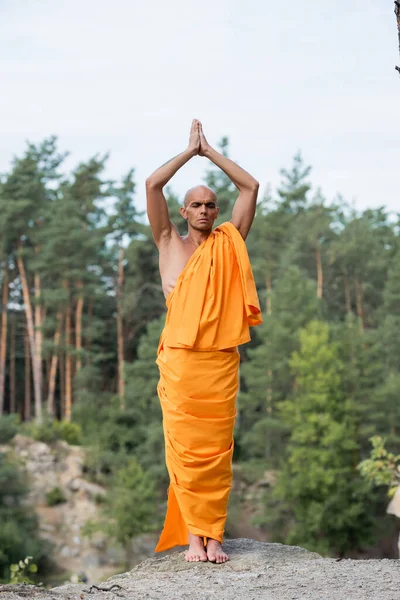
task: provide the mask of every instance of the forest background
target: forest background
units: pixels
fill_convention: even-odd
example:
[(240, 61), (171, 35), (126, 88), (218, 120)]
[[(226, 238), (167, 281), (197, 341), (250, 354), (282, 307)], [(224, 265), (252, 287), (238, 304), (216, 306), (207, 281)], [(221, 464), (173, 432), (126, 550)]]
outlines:
[[(374, 544), (393, 527), (386, 516), (386, 489), (377, 489), (360, 474), (359, 463), (370, 455), (372, 435), (384, 436), (389, 451), (400, 452), (400, 407), (397, 396), (400, 385), (400, 270), (399, 217), (383, 207), (358, 211), (339, 196), (329, 204), (320, 189), (311, 183), (311, 170), (298, 152), (290, 166), (282, 170), (279, 188), (262, 195), (247, 243), (265, 322), (253, 331), (251, 343), (242, 348), (234, 459), (251, 483), (268, 471), (276, 473), (276, 485), (265, 494), (263, 513), (257, 523), (273, 540), (302, 545), (327, 555), (342, 556)], [(123, 544), (142, 531), (159, 530), (168, 480), (164, 465), (161, 415), (156, 389), (158, 377), (155, 356), (165, 313), (165, 302), (159, 279), (157, 250), (144, 214), (138, 211), (133, 168), (116, 182), (105, 177), (106, 156), (98, 154), (65, 174), (66, 153), (58, 148), (55, 137), (28, 146), (0, 179), (1, 284), (2, 288), (0, 343), (0, 444), (20, 430), (50, 442), (60, 436), (87, 447), (85, 470), (89, 478), (119, 492), (108, 499), (115, 534)], [(20, 502), (26, 491), (16, 467), (0, 458), (0, 498), (0, 567), (6, 579), (10, 563), (32, 553), (40, 564), (46, 553), (36, 538), (34, 514), (28, 514)], [(219, 222), (229, 220), (237, 191), (223, 172), (208, 164), (203, 180), (216, 191), (221, 211)], [(166, 194), (171, 218), (183, 234), (186, 225), (179, 215), (180, 200), (169, 187)], [(230, 154), (227, 137), (218, 144), (223, 153)], [(132, 507), (130, 521), (126, 521), (127, 506)]]

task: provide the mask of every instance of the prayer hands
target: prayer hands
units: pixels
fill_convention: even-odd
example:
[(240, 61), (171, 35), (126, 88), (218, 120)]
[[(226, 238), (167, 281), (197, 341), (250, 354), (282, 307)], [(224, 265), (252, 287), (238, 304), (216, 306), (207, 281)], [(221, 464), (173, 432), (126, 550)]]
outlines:
[(202, 128), (202, 125), (199, 121), (199, 126), (200, 146), (199, 155), (202, 156), (206, 156), (207, 152), (211, 148), (206, 139)]
[(199, 154), (200, 150), (200, 123), (197, 119), (193, 119), (190, 132), (188, 148), (192, 151), (194, 155)]
[(192, 151), (194, 155), (206, 156), (207, 152), (211, 148), (206, 139), (203, 130), (201, 122), (197, 119), (193, 119), (190, 132), (189, 143), (188, 148)]

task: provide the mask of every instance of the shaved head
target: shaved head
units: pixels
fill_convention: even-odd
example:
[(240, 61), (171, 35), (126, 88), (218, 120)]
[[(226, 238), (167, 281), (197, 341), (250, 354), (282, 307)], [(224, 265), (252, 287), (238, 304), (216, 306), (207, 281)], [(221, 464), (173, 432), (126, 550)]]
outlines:
[(184, 206), (187, 207), (190, 202), (194, 200), (212, 200), (217, 204), (217, 197), (214, 191), (210, 188), (204, 185), (198, 185), (189, 189), (186, 193), (184, 197)]

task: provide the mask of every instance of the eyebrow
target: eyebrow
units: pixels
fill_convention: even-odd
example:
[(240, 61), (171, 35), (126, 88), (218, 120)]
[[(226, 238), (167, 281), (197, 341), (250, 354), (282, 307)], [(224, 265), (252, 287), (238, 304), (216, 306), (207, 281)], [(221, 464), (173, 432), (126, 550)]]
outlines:
[(204, 204), (209, 205), (207, 204), (212, 204), (216, 205), (216, 201), (214, 200), (210, 200), (204, 203), (197, 200), (194, 200), (189, 203), (191, 204)]

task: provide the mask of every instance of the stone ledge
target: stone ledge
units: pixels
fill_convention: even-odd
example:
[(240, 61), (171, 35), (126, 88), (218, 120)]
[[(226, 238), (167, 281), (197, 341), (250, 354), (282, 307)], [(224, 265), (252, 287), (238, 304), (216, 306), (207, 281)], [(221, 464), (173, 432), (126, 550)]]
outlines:
[(97, 585), (69, 584), (47, 590), (31, 586), (0, 586), (0, 600), (19, 600), (23, 598), (62, 600), (116, 600), (120, 598), (132, 600), (238, 600), (331, 600), (396, 600), (399, 596), (400, 560), (344, 560), (326, 559), (298, 547), (265, 543), (245, 539), (227, 540), (224, 546), (232, 558), (229, 562), (219, 565), (208, 563), (185, 563), (182, 552), (176, 552), (164, 557), (148, 559), (128, 572), (111, 577), (106, 582)]

